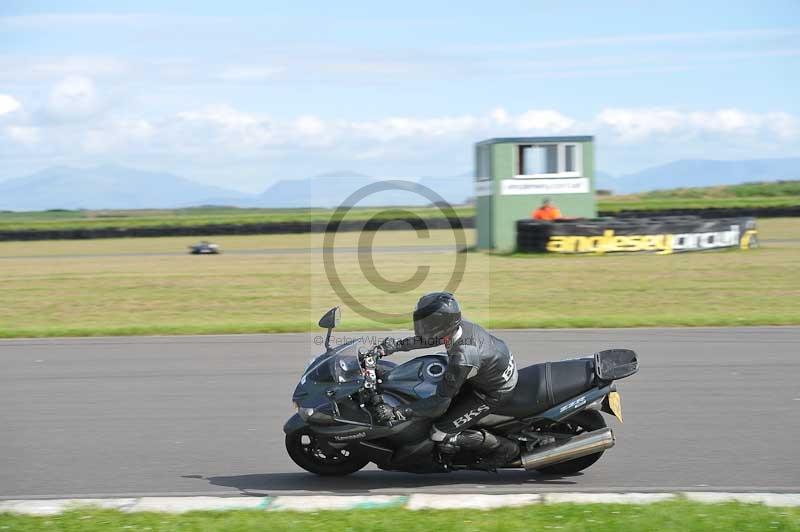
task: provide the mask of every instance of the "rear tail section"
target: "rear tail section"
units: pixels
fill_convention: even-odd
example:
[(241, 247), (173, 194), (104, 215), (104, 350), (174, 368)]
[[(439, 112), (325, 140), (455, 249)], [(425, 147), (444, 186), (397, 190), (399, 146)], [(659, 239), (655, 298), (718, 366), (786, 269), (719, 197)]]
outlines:
[(594, 355), (595, 363), (595, 373), (600, 380), (607, 381), (611, 381), (621, 379), (632, 375), (638, 371), (638, 357), (634, 351), (627, 349), (613, 349), (598, 352)]

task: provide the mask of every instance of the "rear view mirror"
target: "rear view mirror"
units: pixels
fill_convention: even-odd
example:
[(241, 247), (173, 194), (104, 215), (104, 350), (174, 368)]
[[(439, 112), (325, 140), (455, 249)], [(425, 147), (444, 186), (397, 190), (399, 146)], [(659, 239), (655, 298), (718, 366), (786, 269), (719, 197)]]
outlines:
[(319, 320), (318, 325), (322, 328), (327, 329), (327, 334), (325, 340), (325, 344), (326, 349), (330, 349), (330, 341), (332, 330), (339, 324), (341, 316), (340, 308), (338, 306), (331, 309)]
[(318, 322), (319, 327), (327, 329), (332, 329), (336, 327), (340, 322), (341, 316), (341, 312), (339, 307), (334, 307), (327, 312)]

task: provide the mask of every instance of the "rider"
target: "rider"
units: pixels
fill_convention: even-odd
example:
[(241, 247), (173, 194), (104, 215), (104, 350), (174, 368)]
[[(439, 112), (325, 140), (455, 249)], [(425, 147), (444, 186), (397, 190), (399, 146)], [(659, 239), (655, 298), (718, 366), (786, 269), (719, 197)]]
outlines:
[(518, 443), (486, 431), (469, 429), (493, 409), (510, 398), (519, 377), (513, 357), (505, 343), (478, 325), (462, 319), (460, 305), (452, 294), (447, 292), (433, 292), (420, 297), (413, 314), (415, 336), (397, 341), (388, 337), (380, 344), (386, 356), (398, 351), (406, 351), (444, 345), (448, 355), (448, 365), (434, 395), (402, 408), (392, 408), (385, 404), (377, 405), (376, 412), (380, 421), (387, 423), (394, 419), (404, 419), (409, 416), (436, 418), (431, 430), (430, 438), (439, 445), (440, 451), (453, 453), (461, 449), (478, 452), (483, 458), (483, 463), (491, 467), (502, 467), (519, 455)]

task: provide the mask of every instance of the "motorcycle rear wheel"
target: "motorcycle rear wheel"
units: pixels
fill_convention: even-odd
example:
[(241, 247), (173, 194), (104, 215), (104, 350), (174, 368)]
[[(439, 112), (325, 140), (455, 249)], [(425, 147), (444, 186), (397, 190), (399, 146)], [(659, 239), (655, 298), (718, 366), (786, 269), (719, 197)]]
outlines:
[[(564, 434), (576, 435), (585, 432), (589, 432), (607, 427), (607, 425), (601, 413), (593, 410), (584, 410), (567, 419), (562, 425)], [(555, 464), (537, 469), (538, 472), (548, 475), (558, 475), (563, 476), (575, 474), (591, 466), (602, 456), (603, 451), (571, 460)]]
[(285, 443), (288, 454), (297, 465), (309, 472), (322, 476), (344, 476), (360, 470), (368, 464), (369, 460), (356, 455), (345, 448), (332, 453), (328, 449), (323, 450), (317, 443), (316, 437), (310, 433), (302, 430), (286, 435)]

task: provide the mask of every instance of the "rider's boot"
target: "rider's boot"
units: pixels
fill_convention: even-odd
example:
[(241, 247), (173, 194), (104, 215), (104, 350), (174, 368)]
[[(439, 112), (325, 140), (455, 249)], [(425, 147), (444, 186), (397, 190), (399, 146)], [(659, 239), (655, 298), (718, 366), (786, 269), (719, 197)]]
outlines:
[(497, 436), (485, 430), (474, 430), (469, 429), (447, 437), (439, 445), (440, 451), (453, 454), (459, 450), (472, 451), (482, 456), (482, 464), (491, 469), (505, 466), (519, 456), (520, 450), (518, 444), (511, 440), (501, 436)]
[(484, 452), (482, 462), (490, 468), (500, 468), (505, 466), (518, 457), (520, 453), (519, 444), (505, 437), (495, 435), (486, 431), (482, 431), (484, 434), (484, 442), (483, 446)]

